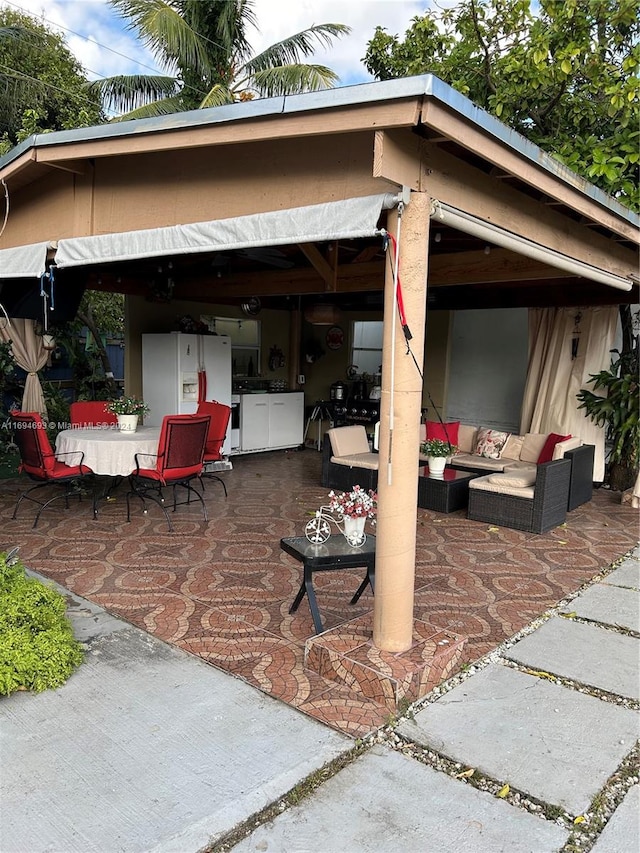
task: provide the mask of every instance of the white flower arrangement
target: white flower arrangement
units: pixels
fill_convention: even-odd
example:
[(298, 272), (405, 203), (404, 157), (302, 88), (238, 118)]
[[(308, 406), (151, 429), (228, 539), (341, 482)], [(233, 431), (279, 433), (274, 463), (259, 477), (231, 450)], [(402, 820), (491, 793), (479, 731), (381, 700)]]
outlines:
[(140, 418), (149, 413), (150, 409), (148, 405), (144, 403), (142, 399), (131, 396), (124, 396), (107, 403), (104, 410), (116, 415), (138, 415)]
[(363, 489), (358, 485), (354, 485), (351, 492), (343, 492), (337, 493), (332, 490), (329, 494), (329, 507), (332, 512), (337, 512), (342, 518), (346, 517), (357, 518), (374, 518), (377, 512), (377, 494), (372, 490), (367, 491)]

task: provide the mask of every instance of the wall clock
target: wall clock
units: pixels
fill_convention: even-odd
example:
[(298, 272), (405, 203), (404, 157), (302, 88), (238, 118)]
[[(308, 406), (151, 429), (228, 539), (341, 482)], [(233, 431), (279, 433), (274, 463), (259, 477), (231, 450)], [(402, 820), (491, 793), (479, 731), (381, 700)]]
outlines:
[(329, 350), (337, 350), (341, 348), (344, 342), (344, 333), (341, 327), (337, 326), (331, 326), (326, 333), (326, 344)]

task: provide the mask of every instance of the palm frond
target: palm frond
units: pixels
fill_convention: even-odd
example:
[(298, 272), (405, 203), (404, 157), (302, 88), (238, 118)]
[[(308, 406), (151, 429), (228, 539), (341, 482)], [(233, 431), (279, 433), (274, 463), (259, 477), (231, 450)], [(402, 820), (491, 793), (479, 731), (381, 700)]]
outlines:
[(120, 75), (109, 78), (92, 81), (87, 84), (86, 89), (90, 96), (100, 98), (105, 108), (127, 113), (140, 108), (149, 103), (175, 96), (178, 91), (178, 85), (175, 78), (156, 75)]
[(235, 100), (229, 87), (223, 84), (217, 84), (213, 86), (199, 105), (201, 109), (221, 106), (234, 103)]
[(174, 64), (196, 68), (206, 75), (211, 72), (206, 45), (188, 23), (177, 6), (169, 0), (109, 0), (110, 5), (123, 17), (129, 20), (128, 29), (138, 31), (141, 40), (167, 68)]
[(227, 47), (228, 54), (237, 56), (242, 61), (251, 55), (251, 47), (246, 34), (247, 26), (258, 28), (257, 18), (253, 10), (253, 0), (237, 0), (233, 2), (227, 1), (222, 3), (223, 9), (216, 22), (216, 33), (220, 43)]
[(3, 40), (18, 39), (24, 36), (28, 38), (32, 37), (33, 33), (23, 26), (15, 25), (8, 25), (6, 26), (0, 27), (0, 42)]
[(245, 63), (245, 70), (251, 74), (272, 67), (300, 64), (301, 58), (311, 56), (318, 47), (330, 47), (334, 38), (349, 34), (352, 29), (344, 24), (330, 24), (315, 25), (276, 43)]
[(138, 119), (151, 118), (166, 115), (174, 114), (183, 110), (179, 94), (175, 96), (167, 98), (149, 103), (137, 108), (117, 117), (112, 118), (110, 122), (120, 122)]
[(261, 97), (275, 97), (312, 91), (316, 91), (333, 87), (339, 79), (337, 74), (325, 66), (305, 64), (288, 64), (282, 67), (265, 69), (257, 72), (250, 77), (251, 84), (259, 93)]

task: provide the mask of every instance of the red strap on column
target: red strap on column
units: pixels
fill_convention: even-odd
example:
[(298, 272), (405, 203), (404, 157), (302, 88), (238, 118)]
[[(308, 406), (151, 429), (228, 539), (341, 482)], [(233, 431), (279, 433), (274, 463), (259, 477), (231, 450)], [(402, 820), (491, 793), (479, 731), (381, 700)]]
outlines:
[[(399, 317), (405, 338), (407, 341), (411, 340), (412, 336), (406, 320), (403, 301), (399, 270), (399, 255), (398, 257), (397, 282), (396, 294), (397, 292), (397, 305)], [(397, 246), (395, 238), (390, 233), (388, 236), (393, 248), (393, 257), (396, 258), (397, 254)]]

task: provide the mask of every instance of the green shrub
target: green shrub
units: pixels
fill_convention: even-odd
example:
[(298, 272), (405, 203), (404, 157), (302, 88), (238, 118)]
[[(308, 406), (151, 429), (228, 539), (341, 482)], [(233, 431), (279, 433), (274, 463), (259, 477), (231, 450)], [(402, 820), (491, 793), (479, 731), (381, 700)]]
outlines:
[(0, 695), (7, 695), (18, 689), (29, 689), (37, 692), (62, 685), (83, 660), (83, 653), (79, 642), (74, 638), (70, 622), (65, 615), (66, 605), (63, 595), (34, 578), (26, 578), (24, 566), (18, 561), (7, 560), (7, 553), (0, 553)]

